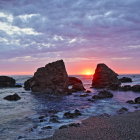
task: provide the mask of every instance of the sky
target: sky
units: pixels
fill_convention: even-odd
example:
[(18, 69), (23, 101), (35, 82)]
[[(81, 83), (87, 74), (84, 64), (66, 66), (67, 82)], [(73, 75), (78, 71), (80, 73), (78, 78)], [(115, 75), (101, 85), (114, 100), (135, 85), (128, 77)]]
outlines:
[(140, 73), (140, 0), (0, 0), (0, 75), (29, 74), (33, 74), (38, 67), (42, 67), (46, 64), (60, 59), (64, 60), (68, 74), (77, 74), (94, 73), (97, 63), (105, 63), (119, 74), (126, 73)]

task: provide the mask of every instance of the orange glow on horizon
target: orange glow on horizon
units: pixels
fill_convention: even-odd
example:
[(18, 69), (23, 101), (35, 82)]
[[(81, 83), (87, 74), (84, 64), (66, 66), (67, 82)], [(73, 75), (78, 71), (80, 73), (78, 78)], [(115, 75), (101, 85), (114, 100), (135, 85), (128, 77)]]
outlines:
[(84, 75), (93, 75), (93, 71), (88, 69), (86, 70), (85, 70), (81, 73)]

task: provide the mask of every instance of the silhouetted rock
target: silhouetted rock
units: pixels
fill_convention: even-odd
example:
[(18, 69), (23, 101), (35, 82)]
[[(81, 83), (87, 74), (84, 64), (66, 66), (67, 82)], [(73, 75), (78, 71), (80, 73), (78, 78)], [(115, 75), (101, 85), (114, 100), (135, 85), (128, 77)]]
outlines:
[(27, 90), (31, 90), (31, 86), (32, 78), (28, 79), (28, 80), (24, 82), (24, 89)]
[(11, 78), (13, 77), (4, 76), (0, 76), (0, 87), (14, 87), (16, 82), (15, 79)]
[(91, 93), (91, 91), (90, 90), (86, 90), (85, 93)]
[(12, 101), (16, 101), (21, 99), (21, 98), (18, 94), (14, 93), (16, 94), (5, 96), (7, 97), (4, 97), (5, 100)]
[(58, 60), (58, 61), (47, 64), (45, 67), (39, 68), (37, 70), (32, 78), (25, 82), (25, 84), (24, 84), (26, 89), (30, 89), (30, 87), (33, 92), (40, 92), (54, 94), (66, 94), (66, 92), (68, 89), (68, 77), (63, 60)]
[(135, 85), (133, 86), (132, 86), (131, 90), (132, 88), (132, 91), (136, 92), (140, 92), (140, 85)]
[(21, 85), (15, 85), (15, 87), (20, 88), (23, 86)]
[(68, 125), (63, 125), (58, 128), (60, 129), (68, 128)]
[(71, 90), (73, 92), (80, 91), (84, 91), (85, 89), (81, 80), (75, 77), (69, 77), (69, 81), (68, 84), (70, 88), (70, 86), (72, 87), (68, 90)]
[(134, 104), (136, 103), (132, 100), (129, 100), (125, 103)]
[(80, 125), (80, 123), (73, 123), (69, 124), (69, 127), (79, 127)]
[(140, 97), (136, 97), (138, 98), (134, 98), (136, 99), (134, 100), (136, 104), (140, 104)]
[(111, 98), (113, 97), (113, 94), (110, 92), (106, 90), (103, 90), (99, 92), (98, 95), (95, 95), (91, 98), (95, 99), (98, 99)]
[(128, 77), (123, 77), (119, 79), (121, 83), (133, 82), (132, 81), (132, 79)]
[(52, 129), (52, 126), (46, 126), (40, 129), (43, 129), (41, 130)]
[(116, 112), (119, 114), (123, 114), (129, 111), (128, 110), (128, 109), (124, 107), (123, 107)]
[(69, 119), (77, 117), (81, 115), (82, 115), (80, 111), (76, 109), (74, 112), (75, 113), (68, 112), (64, 113), (64, 117)]
[(121, 83), (117, 77), (119, 75), (117, 74), (107, 66), (104, 64), (98, 64), (96, 69), (95, 72), (94, 77), (93, 75), (92, 87), (95, 88), (114, 88), (114, 89), (119, 87)]
[(120, 86), (119, 90), (124, 91), (130, 91), (131, 90), (131, 86), (129, 85), (125, 85), (121, 87)]

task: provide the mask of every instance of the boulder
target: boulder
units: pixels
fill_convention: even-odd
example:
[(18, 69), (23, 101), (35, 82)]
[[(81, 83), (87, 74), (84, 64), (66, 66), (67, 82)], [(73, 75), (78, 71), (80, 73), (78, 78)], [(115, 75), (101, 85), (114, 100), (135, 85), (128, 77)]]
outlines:
[(85, 89), (81, 80), (75, 77), (69, 77), (68, 80), (69, 78), (68, 86), (72, 88), (68, 89), (74, 92), (79, 91), (84, 91)]
[(120, 86), (119, 90), (124, 91), (130, 91), (131, 90), (131, 86), (129, 85), (125, 85), (121, 87)]
[(0, 87), (14, 87), (16, 82), (15, 79), (11, 78), (13, 77), (4, 76), (0, 76)]
[(69, 81), (67, 72), (66, 71), (65, 65), (63, 61), (64, 60), (58, 60), (58, 61), (47, 64), (45, 67), (38, 68), (36, 72), (35, 72), (33, 77), (25, 82), (24, 85), (26, 89), (31, 89), (33, 93), (34, 92), (40, 92), (54, 94), (66, 94), (66, 92), (68, 89), (68, 81)]
[(110, 92), (106, 90), (103, 90), (99, 92), (98, 95), (94, 95), (92, 98), (93, 99), (98, 99), (111, 98), (113, 97), (113, 94)]
[(121, 83), (117, 77), (119, 75), (117, 74), (106, 65), (101, 63), (102, 64), (98, 64), (96, 69), (95, 72), (94, 77), (93, 75), (92, 87), (95, 88), (110, 88), (117, 89), (120, 85)]
[(128, 109), (124, 107), (123, 107), (116, 112), (119, 114), (123, 114), (129, 111), (128, 110)]
[(134, 104), (136, 103), (132, 100), (128, 100), (129, 101), (125, 101), (127, 102), (125, 103)]
[(24, 89), (27, 90), (31, 90), (31, 86), (30, 83), (32, 82), (32, 78), (28, 79), (28, 80), (24, 82)]
[(132, 88), (132, 91), (136, 92), (140, 92), (140, 85), (135, 85), (133, 86), (132, 86), (131, 90)]
[(140, 97), (136, 97), (138, 98), (134, 98), (136, 99), (134, 100), (136, 104), (140, 104)]
[(122, 83), (132, 82), (132, 79), (128, 77), (123, 77), (118, 80)]
[(21, 98), (18, 94), (14, 93), (16, 94), (5, 96), (7, 97), (4, 97), (5, 100), (12, 101), (16, 101), (21, 99)]
[(70, 119), (77, 117), (81, 115), (82, 115), (80, 111), (76, 109), (73, 113), (69, 112), (64, 113), (64, 117)]

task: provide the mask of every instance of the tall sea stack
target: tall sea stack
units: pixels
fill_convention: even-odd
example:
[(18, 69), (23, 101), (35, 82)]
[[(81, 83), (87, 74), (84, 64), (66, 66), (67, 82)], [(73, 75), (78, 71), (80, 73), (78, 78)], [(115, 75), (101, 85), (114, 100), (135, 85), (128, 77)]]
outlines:
[(58, 61), (47, 64), (45, 67), (38, 68), (36, 72), (35, 72), (33, 77), (29, 80), (31, 89), (34, 92), (40, 92), (53, 93), (53, 94), (57, 93), (64, 94), (68, 87), (68, 75), (63, 60), (58, 60)]
[(98, 64), (96, 69), (95, 72), (94, 77), (93, 75), (92, 87), (95, 88), (110, 88), (114, 89), (112, 88), (117, 88), (119, 87), (121, 83), (117, 77), (119, 75), (112, 70), (106, 65), (102, 63), (100, 64)]

